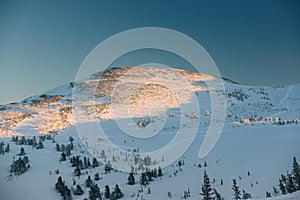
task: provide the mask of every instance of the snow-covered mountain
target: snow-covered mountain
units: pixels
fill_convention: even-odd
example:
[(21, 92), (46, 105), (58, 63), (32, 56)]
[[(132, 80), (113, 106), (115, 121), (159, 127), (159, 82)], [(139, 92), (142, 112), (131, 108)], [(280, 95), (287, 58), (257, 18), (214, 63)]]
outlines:
[[(273, 186), (278, 187), (280, 175), (291, 171), (293, 156), (300, 161), (300, 122), (300, 84), (278, 87), (243, 86), (228, 80), (210, 75), (169, 68), (143, 67), (119, 67), (94, 74), (88, 79), (67, 84), (39, 95), (28, 98), (23, 101), (0, 106), (0, 142), (4, 142), (3, 149), (9, 144), (11, 150), (0, 156), (0, 199), (63, 199), (54, 187), (60, 175), (69, 189), (80, 185), (85, 193), (76, 196), (72, 191), (72, 199), (88, 199), (90, 188), (84, 183), (89, 175), (93, 179), (98, 172), (101, 180), (93, 180), (103, 193), (107, 184), (113, 192), (116, 183), (124, 193), (123, 199), (183, 199), (185, 191), (191, 193), (187, 199), (202, 199), (200, 195), (204, 169), (208, 173), (212, 186), (226, 199), (233, 198), (232, 179), (236, 179), (240, 189), (250, 193), (253, 198), (265, 198), (267, 190), (273, 195)], [(185, 131), (196, 130), (195, 138), (187, 151), (174, 162), (162, 169), (163, 176), (156, 177), (143, 188), (140, 183), (141, 174), (134, 173), (136, 185), (127, 184), (128, 173), (116, 170), (105, 174), (108, 162), (117, 167), (124, 159), (138, 168), (141, 163), (147, 167), (163, 165), (162, 161), (154, 158), (147, 164), (143, 161), (135, 163), (135, 159), (112, 149), (112, 153), (97, 157), (85, 142), (85, 136), (89, 137), (90, 130), (81, 134), (77, 126), (85, 126), (95, 122), (100, 125), (111, 142), (123, 150), (138, 155), (161, 148), (169, 144), (176, 135), (181, 127), (186, 127)], [(199, 150), (212, 121), (212, 101), (211, 96), (213, 92), (226, 100), (225, 105), (226, 113), (216, 108), (216, 114), (225, 116), (223, 129), (220, 137), (213, 149), (205, 158), (199, 159)], [(20, 175), (10, 172), (12, 163), (19, 159), (20, 147), (23, 147), (29, 159), (30, 168)], [(87, 157), (91, 163), (95, 156), (102, 165), (95, 167), (82, 167), (80, 176), (74, 176), (73, 156)], [(274, 199), (299, 199), (299, 191), (286, 195), (277, 197)], [(105, 138), (98, 137), (91, 141), (95, 145), (102, 145)], [(224, 91), (212, 87), (216, 81), (224, 84)], [(184, 107), (196, 99), (197, 107)], [(66, 160), (61, 160), (62, 152), (67, 152), (72, 155), (66, 155)], [(72, 150), (65, 150), (71, 140), (73, 146)], [(40, 139), (44, 148), (38, 148)], [(11, 139), (18, 134), (18, 141)], [(57, 150), (57, 144), (65, 148)], [(37, 144), (31, 142), (35, 136)], [(131, 119), (121, 124), (123, 119)], [(46, 136), (39, 138), (41, 134)], [(54, 173), (58, 169), (60, 173)], [(17, 188), (18, 192), (13, 192)]]

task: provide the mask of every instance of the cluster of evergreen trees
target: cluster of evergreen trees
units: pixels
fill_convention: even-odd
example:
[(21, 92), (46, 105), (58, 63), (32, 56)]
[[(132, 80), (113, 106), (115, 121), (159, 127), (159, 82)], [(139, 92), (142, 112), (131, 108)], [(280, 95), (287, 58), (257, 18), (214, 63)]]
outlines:
[(184, 191), (184, 193), (182, 198), (186, 199), (192, 196), (190, 196), (190, 192), (189, 187), (187, 191)]
[[(93, 158), (92, 165), (91, 163), (89, 159), (89, 158), (84, 157), (82, 162), (81, 158), (80, 160), (80, 156), (74, 156), (70, 158), (70, 162), (72, 165), (72, 167), (75, 167), (74, 171), (74, 175), (76, 176), (80, 176), (81, 174), (81, 170), (83, 170), (89, 168), (94, 168), (99, 166), (99, 163), (96, 158)], [(65, 157), (63, 153), (60, 160), (65, 159)]]
[[(143, 170), (141, 171), (145, 170), (145, 167), (150, 166), (152, 161), (151, 162), (151, 157), (149, 156), (147, 156), (143, 158), (140, 156), (141, 155), (137, 153), (134, 157), (134, 165), (138, 165), (139, 166), (131, 170), (133, 171), (134, 169), (136, 173), (138, 169), (139, 170)], [(139, 150), (134, 149), (134, 152), (138, 152), (140, 150), (138, 149)]]
[(72, 200), (71, 190), (68, 187), (62, 179), (62, 178), (63, 177), (59, 176), (57, 181), (55, 185), (55, 189), (60, 193), (64, 200)]
[[(208, 175), (206, 172), (206, 170), (204, 170), (204, 180), (203, 184), (201, 188), (201, 192), (200, 194), (203, 198), (201, 199), (206, 200), (224, 200), (224, 199), (221, 195), (216, 189), (211, 187), (211, 183)], [(237, 183), (236, 179), (233, 179), (233, 183), (232, 187), (233, 193), (233, 199), (235, 200), (246, 199), (250, 199), (252, 198), (250, 193), (248, 193), (244, 190), (241, 191)]]
[[(89, 193), (89, 199), (91, 200), (102, 199), (102, 196), (99, 188), (97, 184), (93, 182), (90, 176), (89, 175), (87, 179), (85, 182), (87, 188), (90, 188)], [(108, 185), (105, 186), (104, 194), (104, 198), (106, 199), (115, 200), (119, 199), (123, 197), (123, 192), (122, 194), (121, 190), (117, 184), (116, 184), (115, 188), (113, 192), (110, 192), (110, 189)], [(96, 178), (96, 175), (95, 176)]]
[(12, 141), (17, 145), (31, 145), (36, 148), (38, 149), (41, 145), (43, 149), (43, 142), (46, 140), (51, 140), (53, 139), (51, 135), (47, 134), (45, 135), (40, 135), (39, 138), (39, 142), (37, 142), (37, 140), (35, 136), (31, 137), (33, 138), (27, 138), (27, 140), (25, 136), (22, 136), (19, 140), (19, 137), (17, 136), (12, 136)]
[(19, 157), (16, 161), (15, 159), (11, 165), (11, 169), (10, 172), (15, 174), (16, 175), (20, 175), (26, 172), (30, 167), (29, 160), (28, 156), (24, 156), (23, 158)]
[(27, 138), (26, 140), (25, 136), (21, 136), (20, 140), (18, 136), (12, 136), (12, 142), (13, 142), (17, 145), (30, 145), (37, 149), (43, 149), (44, 147), (43, 143), (46, 139), (51, 141), (52, 137), (51, 135), (42, 135), (40, 136), (39, 137), (39, 142), (37, 142), (37, 140), (35, 136), (32, 137), (34, 138)]
[[(284, 195), (288, 193), (292, 193), (298, 190), (300, 190), (300, 168), (298, 163), (295, 157), (293, 157), (292, 167), (292, 171), (290, 174), (287, 170), (287, 174), (285, 175), (281, 174), (281, 176), (279, 179), (279, 189), (282, 195)], [(278, 196), (279, 194), (279, 192), (277, 188), (275, 187), (273, 187), (273, 196)], [(272, 196), (270, 192), (267, 191), (266, 193), (266, 197), (270, 197)]]
[[(64, 155), (64, 157), (69, 156), (71, 156), (71, 150), (75, 149), (74, 148), (74, 145), (72, 141), (71, 140), (70, 144), (64, 145), (65, 144), (59, 145), (59, 143), (56, 143), (56, 149), (58, 152), (62, 152), (61, 157), (62, 158)], [(63, 161), (67, 159), (62, 160), (62, 159), (60, 160)]]
[[(101, 194), (100, 189), (98, 185), (93, 181), (92, 180), (90, 176), (89, 175), (85, 182), (86, 189), (87, 188), (89, 188), (88, 194), (88, 198), (85, 198), (85, 200), (103, 200), (102, 196), (103, 194), (102, 192)], [(117, 184), (116, 184), (113, 192), (110, 192), (110, 188), (109, 185), (105, 185), (104, 194), (104, 200), (105, 199), (116, 200), (121, 198), (124, 196), (121, 190)], [(65, 200), (65, 198), (63, 194), (65, 194), (69, 195), (68, 198), (69, 198), (70, 194), (67, 187), (65, 185), (63, 181), (62, 183), (61, 177), (60, 177), (56, 184), (56, 188), (62, 188), (59, 190), (60, 189), (56, 189), (61, 193)], [(84, 192), (80, 185), (78, 183), (77, 186), (75, 181), (74, 183), (76, 186), (75, 190), (74, 188), (71, 189), (74, 195), (82, 195)]]
[(211, 187), (211, 185), (209, 177), (205, 169), (204, 171), (204, 180), (203, 184), (201, 188), (201, 192), (200, 194), (203, 198), (201, 199), (206, 200), (212, 200), (214, 199), (219, 200), (223, 200), (223, 198), (216, 190)]
[[(140, 179), (140, 183), (142, 186), (146, 186), (149, 182), (153, 180), (153, 178), (161, 177), (162, 175), (162, 168), (161, 170), (160, 166), (158, 170), (155, 168), (151, 170), (148, 168), (146, 168), (146, 172), (142, 172), (141, 175)], [(130, 185), (134, 185), (135, 183), (135, 179), (134, 174), (135, 173), (131, 172), (128, 177), (128, 182), (126, 182)]]
[(0, 155), (4, 155), (5, 153), (9, 153), (10, 149), (9, 143), (7, 144), (5, 148), (4, 147), (5, 145), (3, 141), (0, 143)]
[(241, 192), (238, 185), (237, 186), (237, 182), (236, 179), (233, 179), (233, 182), (232, 189), (234, 193), (233, 195), (233, 199), (237, 200), (242, 199), (250, 199), (252, 198), (250, 193), (249, 193), (244, 190), (243, 189), (241, 194)]
[[(207, 165), (206, 160), (203, 165), (203, 167), (207, 167)], [(199, 163), (198, 166), (200, 169), (202, 167), (201, 163)], [(193, 165), (196, 166), (196, 164)]]
[[(72, 167), (79, 167), (81, 170), (86, 169), (92, 166), (89, 158), (86, 158), (84, 155), (83, 162), (80, 157), (81, 156), (74, 156), (70, 158), (70, 162), (72, 165)], [(97, 160), (96, 159), (95, 162), (97, 166), (98, 164)], [(94, 159), (93, 162), (94, 164)]]
[(242, 89), (237, 90), (236, 88), (234, 91), (226, 93), (228, 94), (226, 95), (230, 98), (233, 97), (240, 101), (245, 101), (243, 100), (248, 99), (249, 95), (248, 95), (242, 91)]

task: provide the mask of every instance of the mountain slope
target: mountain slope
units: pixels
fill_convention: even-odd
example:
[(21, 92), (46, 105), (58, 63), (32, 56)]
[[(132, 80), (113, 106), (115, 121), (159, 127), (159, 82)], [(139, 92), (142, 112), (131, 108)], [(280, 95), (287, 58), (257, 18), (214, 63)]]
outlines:
[[(213, 187), (227, 199), (231, 199), (233, 194), (231, 189), (232, 179), (236, 179), (240, 188), (250, 192), (253, 198), (264, 198), (266, 191), (272, 192), (272, 187), (278, 185), (278, 179), (281, 173), (286, 174), (286, 170), (290, 171), (293, 155), (300, 161), (299, 146), (300, 136), (299, 132), (300, 84), (284, 87), (256, 87), (239, 85), (224, 80), (225, 92), (221, 91), (217, 94), (227, 96), (226, 117), (222, 133), (216, 145), (207, 157), (203, 159), (198, 159), (198, 152), (209, 126), (211, 117), (211, 105), (210, 92), (215, 89), (207, 87), (207, 81), (214, 81), (220, 78), (209, 75), (193, 73), (179, 70), (150, 67), (146, 68), (138, 67), (123, 67), (95, 74), (90, 79), (79, 82), (67, 84), (38, 96), (31, 97), (23, 101), (7, 105), (1, 107), (1, 140), (5, 145), (10, 143), (11, 151), (0, 156), (0, 199), (61, 199), (60, 195), (55, 191), (54, 185), (60, 175), (70, 189), (73, 184), (73, 179), (82, 186), (85, 193), (81, 196), (73, 195), (73, 199), (82, 199), (88, 196), (89, 189), (85, 185), (85, 181), (89, 175), (93, 178), (98, 171), (102, 179), (96, 182), (103, 193), (105, 185), (109, 185), (112, 191), (115, 184), (119, 185), (124, 195), (123, 199), (153, 199), (169, 199), (167, 192), (171, 193), (172, 199), (180, 199), (189, 188), (191, 195), (190, 199), (200, 199), (201, 186), (203, 182), (203, 174), (205, 169), (211, 180)], [(70, 162), (70, 157), (65, 161), (60, 162), (61, 152), (56, 150), (56, 143), (68, 146), (70, 135), (73, 139), (74, 148), (71, 152), (72, 156), (88, 157), (92, 162), (93, 156), (88, 151), (83, 142), (82, 134), (78, 135), (78, 124), (88, 125), (96, 121), (100, 125), (107, 135), (108, 139), (124, 150), (133, 151), (137, 149), (140, 153), (152, 151), (163, 147), (169, 143), (176, 135), (181, 126), (190, 127), (197, 127), (197, 133), (193, 142), (189, 149), (173, 163), (167, 167), (163, 168), (163, 176), (157, 178), (141, 191), (140, 174), (135, 175), (137, 185), (127, 185), (128, 174), (121, 172), (105, 173), (105, 165), (109, 160), (115, 165), (122, 156), (112, 153), (116, 161), (111, 157), (101, 160), (104, 164), (94, 168), (90, 167), (83, 170), (84, 174), (76, 178), (73, 173), (74, 168)], [(29, 159), (30, 167), (28, 171), (21, 175), (10, 175), (10, 165), (13, 161), (13, 157), (17, 158), (21, 147), (24, 147)], [(35, 149), (30, 145), (20, 145), (15, 142), (11, 141), (10, 135), (23, 135), (29, 138), (38, 137), (40, 133), (52, 135), (52, 139), (43, 141), (44, 149)], [(182, 108), (191, 101), (194, 92), (200, 109), (193, 108), (182, 112)], [(151, 122), (144, 127), (139, 127), (139, 122), (149, 118)], [(120, 119), (129, 119), (132, 121), (122, 125), (115, 123)], [(281, 198), (292, 199), (298, 197), (299, 192)], [(133, 137), (130, 132), (137, 132), (139, 137)], [(18, 188), (18, 193), (10, 192), (12, 188)], [(141, 136), (149, 133), (153, 136), (146, 138)], [(53, 172), (59, 168), (59, 175)], [(149, 186), (152, 194), (147, 194)], [(179, 161), (184, 164), (179, 168)], [(86, 138), (91, 133), (86, 132)], [(208, 167), (203, 167), (206, 161)]]

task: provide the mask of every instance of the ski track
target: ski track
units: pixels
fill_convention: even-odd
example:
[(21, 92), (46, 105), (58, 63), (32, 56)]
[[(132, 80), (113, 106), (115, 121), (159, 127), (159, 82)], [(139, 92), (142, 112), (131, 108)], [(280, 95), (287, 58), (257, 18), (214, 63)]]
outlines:
[(292, 85), (290, 86), (289, 87), (285, 95), (281, 100), (279, 103), (282, 104), (285, 100), (286, 102), (287, 97), (288, 99), (289, 94), (293, 87)]
[[(285, 95), (279, 102), (280, 105), (282, 105), (282, 103), (286, 101), (293, 87), (292, 85), (290, 86), (289, 87)], [(280, 114), (284, 113), (290, 110), (287, 104), (286, 106), (287, 110), (278, 112), (273, 114), (269, 116), (268, 117), (268, 118), (272, 118), (279, 115)]]

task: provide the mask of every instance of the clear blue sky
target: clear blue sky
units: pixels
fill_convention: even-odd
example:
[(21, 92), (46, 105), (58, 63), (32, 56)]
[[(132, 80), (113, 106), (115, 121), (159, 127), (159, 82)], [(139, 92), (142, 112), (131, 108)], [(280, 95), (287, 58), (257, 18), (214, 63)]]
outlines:
[[(239, 1), (128, 1), (30, 1), (0, 0), (0, 104), (21, 100), (29, 96), (37, 94), (73, 80), (82, 61), (87, 55), (98, 43), (115, 34), (132, 28), (150, 26), (170, 28), (185, 33), (203, 45), (216, 63), (222, 75), (242, 84), (257, 85), (285, 85), (300, 82), (300, 1), (279, 1), (273, 0)], [(136, 64), (136, 60), (131, 63)]]

